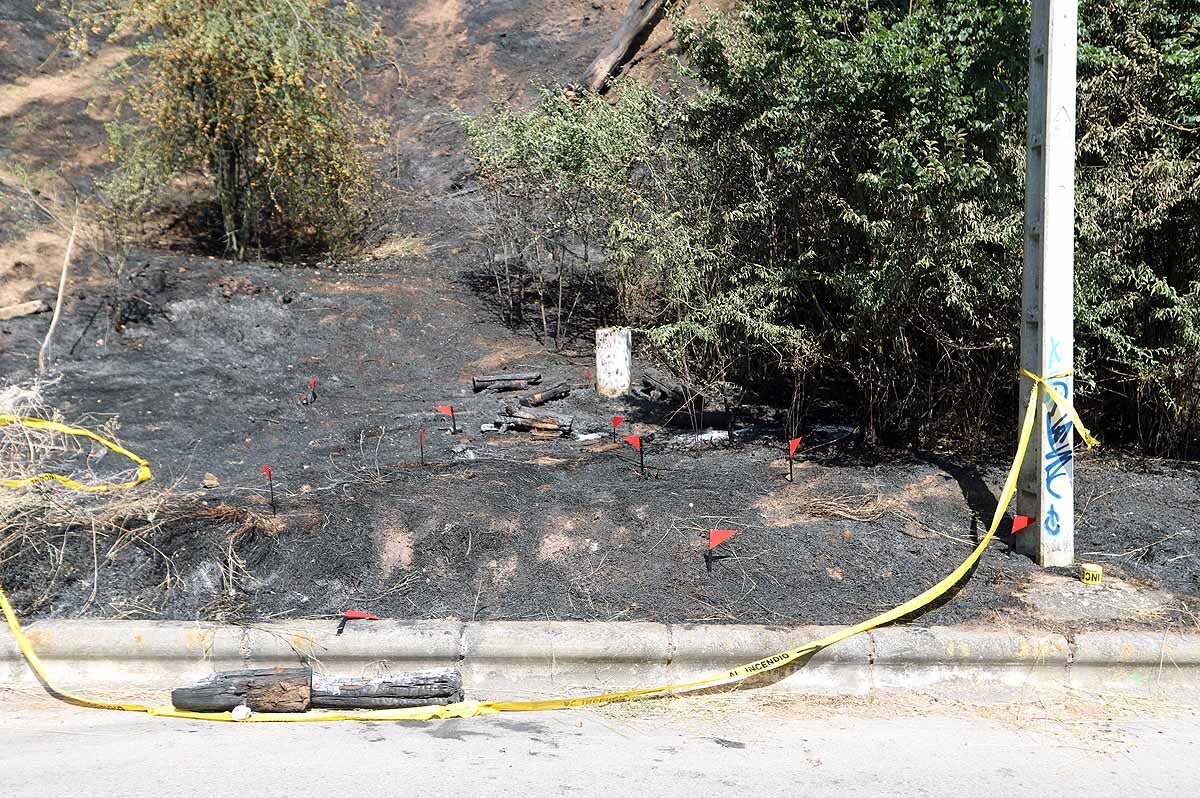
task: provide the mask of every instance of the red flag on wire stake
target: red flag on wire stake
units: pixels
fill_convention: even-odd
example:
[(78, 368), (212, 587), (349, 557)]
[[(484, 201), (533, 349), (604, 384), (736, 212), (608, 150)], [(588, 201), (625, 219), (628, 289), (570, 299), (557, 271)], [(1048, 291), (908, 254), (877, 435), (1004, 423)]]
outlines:
[(1029, 516), (1019, 515), (1015, 515), (1011, 527), (1011, 533), (1008, 538), (1008, 549), (1006, 553), (1010, 555), (1017, 550), (1016, 544), (1018, 533), (1032, 524), (1035, 519)]
[(314, 404), (317, 399), (316, 387), (317, 383), (317, 378), (310, 378), (308, 384), (308, 391), (307, 395), (302, 394), (299, 398), (299, 403), (306, 406), (309, 405)]
[(738, 530), (724, 529), (711, 529), (708, 534), (708, 542), (707, 549), (704, 556), (705, 559), (706, 571), (711, 573), (713, 562), (719, 560), (728, 558), (728, 555), (717, 555), (712, 552), (717, 546), (731, 538), (733, 535), (737, 534)]
[(626, 419), (622, 416), (613, 416), (612, 419), (611, 434), (614, 441), (616, 440), (616, 431), (619, 426)]
[(369, 612), (354, 610), (346, 610), (343, 615), (337, 629), (336, 635), (341, 635), (346, 625), (349, 620), (380, 620), (379, 616)]
[(268, 480), (270, 495), (270, 504), (273, 517), (276, 515), (276, 507), (275, 496), (273, 486), (273, 478), (271, 468), (264, 464), (261, 467)]
[(644, 476), (644, 452), (642, 444), (642, 440), (640, 436), (630, 435), (621, 437), (639, 453), (639, 475)]
[(719, 545), (730, 538), (737, 533), (737, 530), (721, 529), (714, 529), (709, 531), (708, 549), (712, 549)]
[(789, 468), (788, 479), (789, 483), (794, 481), (794, 456), (797, 449), (801, 444), (803, 439), (802, 437), (796, 437), (789, 440), (788, 456)]
[(457, 433), (455, 415), (453, 406), (449, 404), (435, 406), (434, 409), (438, 412), (449, 417), (452, 423), (452, 428), (451, 430), (452, 434)]

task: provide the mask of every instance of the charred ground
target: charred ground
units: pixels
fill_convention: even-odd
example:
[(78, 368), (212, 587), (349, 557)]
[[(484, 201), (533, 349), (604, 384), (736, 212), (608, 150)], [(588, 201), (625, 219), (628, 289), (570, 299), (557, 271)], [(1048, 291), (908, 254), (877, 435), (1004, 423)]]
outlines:
[[(0, 565), (0, 576), (21, 610), (37, 615), (252, 619), (334, 615), (349, 607), (404, 618), (645, 620), (732, 623), (845, 623), (889, 608), (931, 585), (958, 564), (985, 529), (1006, 464), (999, 457), (975, 464), (948, 452), (882, 451), (866, 459), (847, 448), (836, 424), (809, 430), (794, 485), (784, 481), (780, 418), (767, 407), (748, 413), (735, 440), (665, 424), (674, 407), (662, 401), (606, 402), (584, 388), (545, 410), (574, 417), (576, 433), (605, 433), (611, 415), (622, 414), (647, 441), (647, 477), (640, 477), (631, 451), (568, 439), (533, 442), (526, 433), (480, 433), (504, 399), (470, 390), (473, 373), (541, 370), (544, 384), (586, 382), (587, 344), (558, 354), (498, 322), (481, 283), (468, 219), (454, 197), (471, 188), (471, 171), (452, 112), (532, 93), (536, 81), (567, 82), (585, 66), (620, 16), (617, 2), (584, 4), (563, 14), (540, 2), (483, 2), (393, 2), (385, 9), (398, 60), (373, 71), (368, 93), (376, 111), (394, 120), (395, 146), (380, 153), (381, 199), (364, 253), (356, 258), (242, 263), (158, 248), (137, 252), (141, 310), (117, 333), (106, 325), (107, 289), (97, 273), (75, 283), (58, 336), (57, 378), (46, 397), (69, 418), (120, 416), (122, 441), (154, 464), (158, 485), (174, 485), (180, 511), (150, 524), (110, 559), (88, 530), (57, 528)], [(1104, 564), (1111, 591), (1139, 587), (1157, 597), (1146, 609), (1102, 622), (1130, 624), (1192, 623), (1200, 595), (1200, 473), (1193, 466), (1101, 453), (1077, 460), (1077, 551)], [(997, 542), (952, 600), (914, 620), (918, 623), (1019, 621), (1064, 626), (1041, 615), (1030, 595), (1074, 583), (1071, 574), (1047, 575)], [(77, 175), (103, 168), (66, 157), (80, 137), (98, 147), (94, 102), (49, 96), (22, 102), (1, 119), (9, 160)], [(32, 377), (46, 317), (0, 322), (0, 371), (10, 383)], [(5, 23), (11, 43), (26, 38), (27, 57), (1, 61), (4, 81), (35, 79), (49, 28), (13, 13)], [(26, 240), (44, 223), (8, 183), (5, 241)], [(741, 529), (711, 573), (705, 570), (703, 534), (715, 526)], [(274, 470), (279, 521), (254, 524), (247, 518), (270, 518), (263, 464)], [(432, 406), (452, 402), (464, 434), (450, 435)], [(53, 291), (31, 265), (23, 299)], [(318, 402), (304, 406), (296, 400), (311, 377), (318, 378)], [(417, 433), (428, 427), (427, 466), (418, 465)], [(204, 474), (217, 476), (218, 487), (202, 488)]]

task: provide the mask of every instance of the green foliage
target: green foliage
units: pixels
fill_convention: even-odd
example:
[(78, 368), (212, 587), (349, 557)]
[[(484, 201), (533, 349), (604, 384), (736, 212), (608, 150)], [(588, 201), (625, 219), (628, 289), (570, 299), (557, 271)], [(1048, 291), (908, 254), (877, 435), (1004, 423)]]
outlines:
[[(931, 446), (947, 435), (968, 445), (1012, 425), (1022, 257), (1028, 5), (1020, 0), (944, 0), (940, 2), (820, 2), (816, 0), (761, 0), (697, 21), (677, 20), (677, 33), (686, 53), (685, 95), (675, 86), (659, 96), (626, 84), (611, 107), (594, 100), (572, 106), (577, 129), (620, 117), (638, 146), (623, 150), (605, 184), (605, 202), (588, 210), (607, 221), (606, 255), (627, 318), (641, 326), (664, 362), (709, 396), (743, 387), (776, 393), (782, 380), (806, 394), (837, 399), (859, 411), (865, 443), (880, 435)], [(1196, 219), (1200, 187), (1200, 11), (1182, 0), (1084, 0), (1080, 13), (1077, 307), (1079, 385), (1108, 439), (1129, 438), (1157, 451), (1186, 453), (1200, 426), (1200, 256)], [(541, 158), (538, 130), (518, 138), (500, 130), (495, 159), (481, 161), (486, 176), (519, 159)], [(517, 179), (528, 191), (558, 194), (574, 180), (568, 171), (551, 180), (532, 169)], [(555, 146), (591, 146), (584, 134)], [(568, 150), (554, 156), (555, 163), (581, 156)]]
[(479, 209), (487, 241), (492, 277), (507, 320), (515, 325), (524, 322), (524, 296), (537, 295), (541, 336), (560, 347), (571, 331), (582, 296), (603, 290), (597, 283), (596, 267), (602, 257), (596, 246), (605, 242), (614, 209), (628, 204), (634, 173), (654, 135), (652, 117), (636, 102), (653, 103), (656, 98), (646, 90), (631, 93), (630, 102), (614, 107), (595, 95), (544, 91), (536, 108), (529, 112), (502, 111), (490, 116), (462, 119), (474, 154), (480, 164), (485, 190)]
[(321, 243), (338, 239), (354, 221), (369, 187), (370, 167), (358, 147), (366, 122), (344, 89), (359, 76), (359, 63), (378, 46), (378, 27), (348, 0), (85, 0), (61, 4), (73, 24), (67, 38), (76, 49), (87, 50), (90, 35), (131, 36), (137, 41), (125, 100), (132, 113), (110, 127), (111, 150), (122, 167), (111, 187), (120, 202), (132, 209), (144, 206), (173, 177), (198, 174), (211, 187), (220, 206), (227, 250), (240, 254), (268, 230)]

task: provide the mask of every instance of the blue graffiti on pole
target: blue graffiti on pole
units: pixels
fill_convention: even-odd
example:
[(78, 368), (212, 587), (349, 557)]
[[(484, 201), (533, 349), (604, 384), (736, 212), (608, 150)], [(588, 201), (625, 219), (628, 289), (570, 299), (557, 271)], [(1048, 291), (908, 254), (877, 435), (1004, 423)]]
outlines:
[(1055, 506), (1051, 504), (1046, 514), (1043, 524), (1043, 528), (1052, 536), (1059, 534), (1061, 530), (1061, 521)]
[[(1045, 488), (1054, 498), (1063, 498), (1062, 494), (1055, 486), (1056, 481), (1063, 477), (1071, 481), (1073, 457), (1072, 439), (1073, 423), (1065, 413), (1058, 411), (1053, 399), (1047, 396), (1045, 401), (1046, 451), (1044, 456)], [(1070, 386), (1068, 380), (1060, 379), (1051, 383), (1063, 398), (1069, 400), (1070, 396)]]
[(1059, 351), (1060, 341), (1052, 335), (1049, 340), (1049, 350), (1047, 358), (1048, 364), (1051, 369), (1064, 359)]

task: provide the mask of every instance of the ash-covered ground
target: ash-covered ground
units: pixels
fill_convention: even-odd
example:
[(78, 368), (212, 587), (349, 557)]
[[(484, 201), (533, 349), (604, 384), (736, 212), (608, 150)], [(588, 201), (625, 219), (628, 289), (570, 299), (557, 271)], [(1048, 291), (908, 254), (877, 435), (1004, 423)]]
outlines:
[[(107, 324), (109, 291), (99, 271), (80, 264), (61, 322), (46, 399), (69, 419), (120, 418), (122, 442), (152, 462), (157, 479), (137, 491), (172, 487), (179, 510), (163, 518), (130, 520), (148, 530), (123, 539), (113, 529), (57, 528), (5, 551), (0, 578), (21, 612), (41, 616), (253, 619), (328, 616), (353, 608), (399, 618), (647, 620), (728, 623), (848, 623), (890, 608), (930, 586), (958, 566), (987, 526), (1006, 461), (970, 462), (950, 452), (883, 451), (866, 458), (850, 450), (836, 426), (807, 430), (794, 484), (786, 483), (782, 424), (768, 407), (746, 414), (735, 440), (664, 424), (674, 408), (668, 401), (603, 401), (585, 386), (543, 410), (574, 418), (574, 433), (605, 433), (614, 414), (647, 439), (644, 477), (631, 448), (575, 439), (535, 440), (526, 433), (480, 433), (507, 398), (470, 389), (473, 374), (537, 370), (545, 387), (567, 380), (584, 386), (592, 355), (585, 336), (556, 354), (527, 332), (499, 324), (460, 202), (472, 179), (453, 109), (481, 110), (493, 102), (531, 96), (536, 82), (570, 82), (615, 28), (623, 3), (581, 4), (562, 14), (553, 3), (492, 0), (488, 3), (389, 2), (385, 27), (404, 46), (367, 81), (372, 109), (392, 120), (396, 145), (377, 155), (382, 196), (362, 257), (240, 263), (196, 254), (168, 227), (159, 248), (135, 253), (140, 293), (120, 332)], [(1153, 601), (1100, 621), (1042, 617), (1030, 595), (1077, 583), (1072, 572), (1045, 573), (997, 541), (953, 598), (912, 621), (921, 624), (1021, 622), (1065, 628), (1091, 624), (1193, 624), (1200, 597), (1200, 473), (1194, 465), (1145, 461), (1104, 450), (1077, 456), (1077, 552), (1106, 568), (1106, 590), (1155, 596)], [(1, 22), (29, 57), (0, 59), (0, 79), (44, 93), (0, 106), (1, 155), (30, 167), (86, 176), (100, 173), (101, 102), (81, 99), (79, 85), (33, 84), (50, 28), (15, 12)], [(8, 384), (31, 379), (48, 318), (41, 315), (0, 322), (0, 374)], [(36, 242), (48, 226), (9, 181), (0, 183), (9, 204), (0, 241)], [(53, 298), (54, 254), (0, 264), (25, 281), (17, 299)], [(739, 529), (709, 573), (703, 556), (705, 533), (714, 527)], [(274, 472), (278, 520), (247, 526), (246, 517), (271, 518), (263, 464)], [(433, 406), (453, 403), (462, 434), (451, 435)], [(418, 462), (418, 430), (429, 429), (425, 466)], [(310, 377), (317, 379), (318, 401), (300, 404)], [(96, 468), (113, 474), (125, 464), (109, 455)], [(87, 71), (68, 63), (54, 68), (83, 81)], [(51, 485), (47, 501), (71, 500)]]

